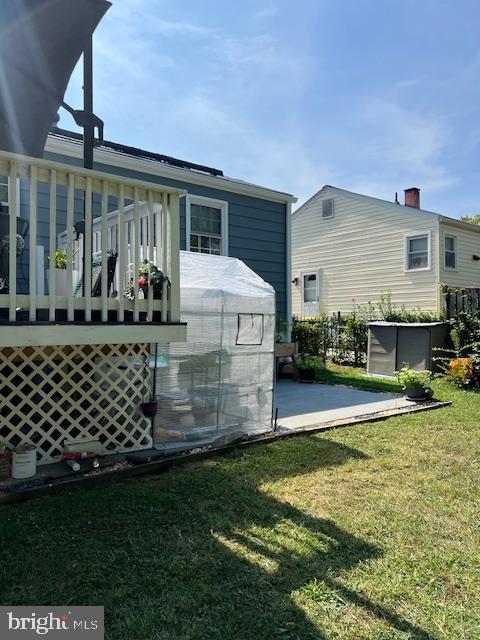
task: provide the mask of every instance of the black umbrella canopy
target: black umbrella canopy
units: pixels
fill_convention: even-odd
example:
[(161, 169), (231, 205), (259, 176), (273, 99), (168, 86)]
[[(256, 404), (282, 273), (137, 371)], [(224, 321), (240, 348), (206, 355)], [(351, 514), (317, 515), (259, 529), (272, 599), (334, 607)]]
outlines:
[(64, 96), (69, 80), (74, 68), (99, 22), (111, 5), (107, 0), (0, 0), (0, 149), (37, 157), (42, 156), (48, 134)]

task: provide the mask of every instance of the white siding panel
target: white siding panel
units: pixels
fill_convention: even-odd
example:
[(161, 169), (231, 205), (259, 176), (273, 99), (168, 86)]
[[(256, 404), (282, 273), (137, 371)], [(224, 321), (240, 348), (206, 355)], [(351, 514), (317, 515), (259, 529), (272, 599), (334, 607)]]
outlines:
[[(374, 201), (368, 201), (326, 190), (305, 204), (301, 212), (292, 218), (292, 278), (300, 277), (301, 272), (320, 271), (320, 309), (327, 312), (348, 311), (355, 305), (378, 301), (382, 291), (391, 290), (394, 303), (412, 309), (418, 306), (426, 310), (437, 310), (437, 270), (438, 220), (436, 216), (420, 211), (384, 206)], [(405, 235), (430, 232), (432, 239), (431, 271), (405, 272)], [(332, 219), (322, 219), (322, 198), (335, 197), (335, 213)], [(292, 294), (293, 313), (301, 314), (300, 286), (293, 286)]]
[[(480, 256), (480, 231), (464, 229), (461, 229), (455, 226), (441, 221), (440, 228), (440, 281), (452, 287), (467, 288), (475, 288), (480, 287), (480, 261), (473, 260), (472, 255)], [(445, 235), (455, 236), (457, 240), (457, 270), (445, 269), (444, 248), (445, 246), (444, 241)]]

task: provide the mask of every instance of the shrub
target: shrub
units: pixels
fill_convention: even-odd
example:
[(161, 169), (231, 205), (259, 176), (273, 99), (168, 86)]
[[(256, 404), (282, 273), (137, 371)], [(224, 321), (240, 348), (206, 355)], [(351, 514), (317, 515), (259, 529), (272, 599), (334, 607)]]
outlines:
[(475, 370), (480, 366), (480, 325), (479, 318), (465, 312), (460, 312), (454, 320), (450, 334), (451, 347), (445, 349), (439, 348), (434, 350), (437, 355), (433, 359), (438, 365), (444, 377), (453, 384), (461, 388), (465, 388), (472, 385), (475, 375)]
[(316, 357), (307, 356), (303, 356), (295, 361), (295, 364), (298, 369), (305, 369), (310, 368), (316, 370), (320, 370), (324, 369), (324, 363), (320, 358)]
[(397, 377), (398, 381), (404, 389), (409, 388), (415, 388), (428, 387), (428, 383), (431, 375), (429, 371), (421, 371), (421, 372), (413, 370), (407, 367), (403, 367), (400, 371), (397, 372)]
[(293, 319), (292, 334), (292, 341), (298, 343), (298, 349), (300, 354), (308, 354), (314, 356), (324, 356), (324, 344), (327, 318), (324, 315), (313, 320), (303, 320)]
[(392, 301), (392, 295), (390, 291), (386, 291), (381, 294), (378, 304), (378, 312), (379, 318), (388, 322), (404, 322), (408, 323), (421, 322), (433, 322), (445, 320), (445, 315), (442, 311), (440, 313), (422, 310), (419, 306), (408, 312), (403, 304), (399, 309)]

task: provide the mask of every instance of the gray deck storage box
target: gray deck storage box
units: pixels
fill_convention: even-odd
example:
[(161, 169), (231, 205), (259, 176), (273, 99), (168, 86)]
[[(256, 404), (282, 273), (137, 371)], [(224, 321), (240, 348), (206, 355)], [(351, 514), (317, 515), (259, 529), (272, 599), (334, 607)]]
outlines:
[(415, 370), (436, 370), (433, 349), (437, 347), (444, 347), (449, 329), (448, 323), (441, 322), (423, 323), (398, 323), (379, 321), (377, 322), (369, 323), (367, 373), (371, 374), (393, 376), (401, 367), (408, 366)]

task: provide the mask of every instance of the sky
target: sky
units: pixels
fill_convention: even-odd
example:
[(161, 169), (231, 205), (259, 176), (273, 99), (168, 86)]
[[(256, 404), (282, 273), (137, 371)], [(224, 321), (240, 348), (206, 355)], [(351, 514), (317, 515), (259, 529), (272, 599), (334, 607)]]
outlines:
[[(421, 207), (455, 217), (480, 212), (480, 2), (474, 0), (200, 0), (115, 0), (94, 36), (94, 112), (104, 120), (106, 139), (222, 169), (224, 174), (296, 195), (300, 204), (326, 184), (390, 200), (409, 186), (421, 187)], [(81, 68), (77, 67), (67, 88), (66, 101), (76, 108), (82, 105)], [(72, 118), (63, 110), (60, 126), (77, 131)]]

